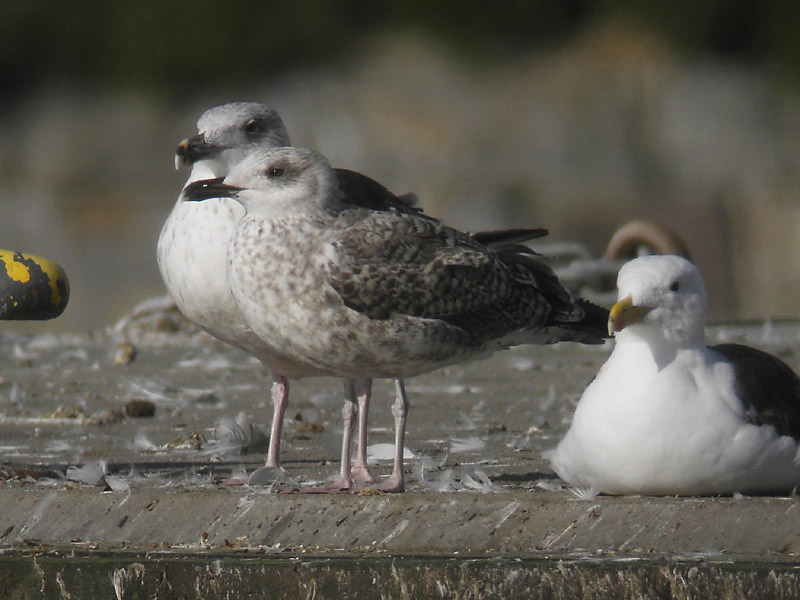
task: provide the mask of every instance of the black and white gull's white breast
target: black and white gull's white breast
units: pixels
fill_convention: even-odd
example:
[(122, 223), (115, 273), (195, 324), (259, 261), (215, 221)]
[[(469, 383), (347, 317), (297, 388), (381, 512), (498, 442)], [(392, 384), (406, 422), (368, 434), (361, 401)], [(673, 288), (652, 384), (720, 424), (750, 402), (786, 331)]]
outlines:
[(611, 310), (608, 330), (617, 333), (614, 351), (581, 397), (568, 433), (548, 457), (559, 476), (573, 486), (588, 493), (682, 495), (789, 492), (800, 483), (800, 378), (784, 363), (772, 355), (747, 346), (732, 344), (706, 347), (704, 331), (708, 302), (700, 273), (689, 261), (675, 256), (647, 256), (625, 264), (618, 275), (619, 302)]

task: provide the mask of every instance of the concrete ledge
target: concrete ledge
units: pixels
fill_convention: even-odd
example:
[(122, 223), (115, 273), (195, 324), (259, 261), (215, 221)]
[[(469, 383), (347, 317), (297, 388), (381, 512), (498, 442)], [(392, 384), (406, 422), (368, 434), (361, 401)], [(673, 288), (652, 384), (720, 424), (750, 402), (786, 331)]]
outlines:
[[(219, 453), (210, 442), (216, 423), (244, 411), (250, 423), (266, 428), (271, 413), (267, 397), (269, 378), (251, 359), (198, 333), (149, 331), (129, 336), (137, 350), (127, 364), (115, 364), (113, 336), (0, 336), (0, 350), (6, 358), (0, 382), (0, 437), (3, 441), (3, 462), (0, 466), (0, 588), (10, 598), (317, 598), (578, 598), (637, 597), (660, 598), (799, 598), (800, 590), (800, 497), (686, 498), (599, 497), (581, 500), (568, 491), (543, 491), (538, 482), (556, 483), (540, 452), (553, 446), (566, 429), (577, 399), (610, 350), (569, 345), (524, 348), (413, 379), (409, 385), (412, 403), (407, 446), (416, 457), (407, 461), (408, 492), (400, 495), (342, 495), (268, 494), (265, 489), (223, 485), (227, 479), (262, 465), (263, 449)], [(290, 477), (304, 483), (320, 481), (336, 472), (341, 414), (341, 383), (326, 379), (307, 379), (294, 384), (285, 435), (284, 462)], [(800, 369), (800, 323), (732, 324), (712, 328), (712, 340), (749, 343), (773, 352)], [(391, 443), (390, 383), (377, 381), (370, 420), (372, 444)], [(115, 493), (64, 478), (68, 466), (99, 463), (122, 484)], [(145, 419), (127, 415), (121, 408), (140, 397), (153, 401), (156, 414)], [(481, 471), (480, 491), (461, 491), (457, 484)], [(380, 461), (373, 469), (378, 476), (389, 469)], [(445, 486), (429, 485), (438, 476)]]
[(139, 549), (168, 548), (202, 551), (241, 548), (277, 552), (332, 554), (344, 553), (441, 554), (469, 556), (539, 552), (607, 556), (626, 554), (653, 554), (683, 558), (699, 556), (750, 561), (795, 560), (800, 551), (800, 511), (798, 498), (752, 498), (736, 499), (600, 497), (590, 501), (570, 499), (567, 492), (545, 492), (429, 494), (423, 493), (373, 496), (342, 495), (332, 496), (268, 494), (225, 490), (183, 491), (148, 490), (106, 494), (92, 489), (68, 490), (0, 490), (0, 543), (90, 544), (94, 547)]

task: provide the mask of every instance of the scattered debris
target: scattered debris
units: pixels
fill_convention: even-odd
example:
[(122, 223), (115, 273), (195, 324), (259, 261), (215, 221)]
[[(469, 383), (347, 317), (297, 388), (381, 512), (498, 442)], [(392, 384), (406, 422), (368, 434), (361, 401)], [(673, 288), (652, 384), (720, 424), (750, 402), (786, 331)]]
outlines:
[(85, 419), (85, 423), (89, 425), (106, 425), (117, 422), (124, 418), (124, 413), (122, 409), (105, 409), (94, 412)]
[(198, 451), (202, 449), (203, 445), (206, 443), (206, 439), (202, 432), (196, 431), (186, 436), (178, 436), (173, 441), (169, 442), (162, 447), (166, 449)]
[(160, 449), (156, 444), (151, 441), (143, 431), (139, 430), (136, 434), (133, 444), (133, 448), (141, 452), (156, 452), (160, 450)]
[(276, 484), (283, 484), (289, 486), (299, 486), (299, 482), (287, 476), (280, 468), (274, 467), (268, 467), (264, 466), (254, 471), (247, 480), (247, 484), (253, 486), (273, 486)]
[[(74, 466), (67, 467), (66, 478), (71, 481), (104, 488), (104, 491), (123, 492), (130, 492), (130, 485), (123, 477), (112, 475), (108, 473), (107, 463), (102, 459), (96, 462), (88, 463), (78, 467)], [(65, 485), (69, 490), (69, 481)]]
[(156, 409), (155, 404), (150, 400), (139, 398), (130, 399), (125, 405), (124, 410), (125, 415), (133, 418), (150, 417), (154, 416)]
[(244, 412), (240, 412), (235, 418), (223, 417), (216, 425), (214, 431), (214, 437), (209, 441), (205, 453), (218, 458), (228, 454), (266, 453), (269, 437), (265, 430), (251, 423), (248, 416)]
[(115, 346), (112, 355), (112, 364), (117, 365), (127, 365), (134, 361), (137, 355), (137, 351), (133, 344), (126, 341), (120, 341)]
[(105, 485), (104, 477), (107, 465), (104, 460), (85, 464), (81, 466), (71, 466), (66, 469), (66, 478), (72, 481), (75, 481), (89, 485), (96, 486), (101, 484)]
[(436, 493), (469, 490), (487, 493), (491, 493), (503, 491), (502, 487), (493, 483), (488, 475), (479, 467), (467, 466), (448, 468), (441, 468), (430, 471), (425, 469), (422, 462), (418, 461), (412, 464), (412, 471), (418, 482), (427, 490)]
[(316, 434), (321, 433), (325, 431), (325, 425), (321, 423), (307, 422), (302, 422), (297, 429), (297, 434), (311, 433)]
[[(373, 464), (379, 461), (394, 461), (395, 447), (393, 443), (379, 443), (367, 447), (367, 458), (369, 464)], [(415, 458), (415, 456), (411, 450), (405, 447), (403, 456), (404, 460), (410, 460)]]
[(61, 419), (76, 419), (85, 417), (85, 413), (82, 407), (77, 405), (73, 405), (67, 406), (59, 405), (56, 409), (44, 415), (44, 418)]
[(476, 453), (485, 449), (487, 444), (485, 440), (477, 437), (472, 437), (468, 438), (452, 438), (450, 444), (449, 453)]

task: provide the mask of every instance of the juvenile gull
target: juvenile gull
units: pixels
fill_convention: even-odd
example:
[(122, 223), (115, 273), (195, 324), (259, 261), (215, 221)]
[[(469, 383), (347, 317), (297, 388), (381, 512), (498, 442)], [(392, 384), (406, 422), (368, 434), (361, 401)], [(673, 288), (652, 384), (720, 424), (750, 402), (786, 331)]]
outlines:
[[(288, 403), (289, 387), (288, 378), (319, 374), (316, 370), (296, 361), (264, 343), (251, 330), (240, 314), (231, 294), (226, 275), (227, 248), (236, 223), (245, 212), (238, 203), (224, 197), (201, 203), (184, 203), (179, 198), (163, 227), (158, 244), (158, 262), (164, 282), (180, 311), (191, 321), (216, 338), (245, 350), (270, 368), (273, 375), (272, 397), (273, 417), (269, 447), (265, 467), (280, 468), (280, 441), (284, 414)], [(197, 121), (198, 134), (182, 142), (176, 151), (176, 167), (182, 164), (191, 165), (192, 171), (183, 189), (199, 180), (226, 176), (231, 169), (252, 153), (267, 148), (290, 145), (290, 140), (283, 123), (276, 111), (260, 103), (231, 103), (209, 109)], [(352, 171), (337, 168), (335, 172), (347, 202), (373, 209), (419, 212), (413, 205), (416, 199), (411, 195), (397, 197), (372, 179)], [(366, 414), (371, 387), (370, 379), (345, 380), (345, 431), (352, 429), (357, 404), (359, 417), (359, 440), (353, 475), (358, 482), (367, 483), (372, 481), (366, 462)]]
[(618, 299), (610, 314), (609, 330), (616, 332), (616, 347), (580, 400), (570, 428), (563, 440), (547, 455), (559, 476), (575, 487), (591, 493), (674, 495), (699, 495), (788, 492), (800, 483), (800, 379), (784, 362), (769, 354), (744, 345), (730, 344), (706, 347), (704, 330), (708, 302), (700, 273), (688, 260), (675, 256), (648, 256), (625, 263), (618, 276)]
[(380, 488), (390, 491), (403, 490), (402, 458), (408, 402), (403, 380), (455, 362), (484, 357), (500, 349), (523, 343), (552, 343), (564, 340), (598, 343), (604, 338), (607, 311), (580, 301), (560, 285), (550, 269), (534, 259), (532, 253), (512, 240), (503, 244), (503, 235), (483, 234), (483, 239), (499, 248), (494, 251), (473, 237), (432, 220), (406, 213), (373, 211), (344, 204), (336, 175), (322, 155), (301, 148), (277, 148), (250, 155), (223, 181), (196, 182), (183, 193), (187, 201), (223, 196), (237, 200), (246, 208), (246, 215), (238, 224), (228, 252), (228, 278), (233, 296), (250, 327), (268, 347), (279, 348), (293, 361), (318, 371), (354, 379), (381, 377), (396, 379), (396, 397), (391, 411), (395, 419), (395, 457), (392, 475)]

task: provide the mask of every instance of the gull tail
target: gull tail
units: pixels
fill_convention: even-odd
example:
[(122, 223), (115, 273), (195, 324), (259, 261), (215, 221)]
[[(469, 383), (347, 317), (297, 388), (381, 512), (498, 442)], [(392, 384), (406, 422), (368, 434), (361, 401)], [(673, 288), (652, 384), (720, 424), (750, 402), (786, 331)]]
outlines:
[(516, 331), (504, 340), (519, 340), (523, 343), (545, 344), (567, 341), (589, 344), (602, 344), (609, 337), (607, 329), (608, 310), (578, 297), (564, 287), (550, 266), (541, 261), (538, 254), (523, 243), (547, 235), (547, 229), (514, 229), (473, 233), (472, 237), (497, 253), (501, 261), (511, 268), (517, 283), (536, 290), (537, 296), (545, 301), (550, 309), (545, 322), (524, 330)]

